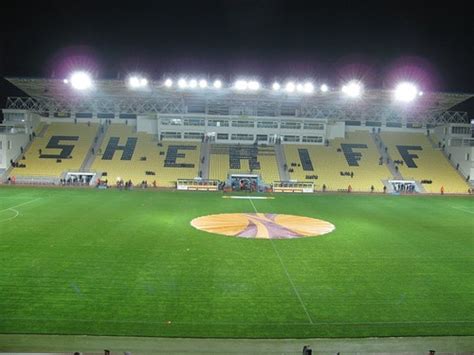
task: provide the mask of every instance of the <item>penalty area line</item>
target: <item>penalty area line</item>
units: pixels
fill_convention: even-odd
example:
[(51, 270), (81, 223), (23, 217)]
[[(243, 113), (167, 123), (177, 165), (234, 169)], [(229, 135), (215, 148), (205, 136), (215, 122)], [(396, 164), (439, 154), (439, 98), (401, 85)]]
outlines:
[[(270, 243), (271, 243), (275, 253), (278, 258), (281, 265), (286, 275), (288, 280), (292, 287), (294, 292), (298, 299), (308, 319), (310, 324), (314, 324), (314, 323), (309, 313), (305, 304), (302, 299), (302, 298), (295, 285), (283, 261), (279, 252), (274, 243), (272, 239), (270, 237)], [(255, 213), (259, 213), (258, 212), (251, 198), (249, 201), (254, 209)]]

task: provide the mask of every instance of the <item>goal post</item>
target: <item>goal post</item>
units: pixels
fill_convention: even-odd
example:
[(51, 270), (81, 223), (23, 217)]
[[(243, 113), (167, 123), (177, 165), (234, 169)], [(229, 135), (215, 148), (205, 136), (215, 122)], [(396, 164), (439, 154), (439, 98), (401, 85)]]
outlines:
[(314, 191), (314, 183), (312, 182), (307, 182), (287, 181), (274, 181), (273, 184), (273, 191), (275, 192), (306, 193), (313, 193)]

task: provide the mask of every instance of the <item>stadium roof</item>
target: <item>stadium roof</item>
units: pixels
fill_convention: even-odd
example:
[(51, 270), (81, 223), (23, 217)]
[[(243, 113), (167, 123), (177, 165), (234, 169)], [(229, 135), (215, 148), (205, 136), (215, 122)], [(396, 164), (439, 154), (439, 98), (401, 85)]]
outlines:
[(182, 89), (165, 87), (162, 81), (150, 81), (146, 88), (133, 91), (124, 80), (96, 80), (91, 90), (79, 92), (59, 79), (43, 79), (7, 78), (7, 80), (27, 94), (30, 98), (8, 98), (7, 109), (25, 109), (38, 112), (60, 111), (147, 114), (155, 113), (229, 115), (266, 116), (270, 117), (291, 116), (337, 120), (363, 120), (386, 121), (404, 120), (428, 123), (460, 122), (468, 119), (466, 114), (449, 112), (450, 108), (474, 96), (471, 94), (426, 92), (412, 103), (402, 104), (393, 100), (393, 91), (376, 89), (365, 90), (361, 98), (354, 99), (345, 97), (339, 89), (323, 93), (318, 90), (311, 94), (278, 92), (266, 88), (250, 92), (238, 92), (232, 88)]

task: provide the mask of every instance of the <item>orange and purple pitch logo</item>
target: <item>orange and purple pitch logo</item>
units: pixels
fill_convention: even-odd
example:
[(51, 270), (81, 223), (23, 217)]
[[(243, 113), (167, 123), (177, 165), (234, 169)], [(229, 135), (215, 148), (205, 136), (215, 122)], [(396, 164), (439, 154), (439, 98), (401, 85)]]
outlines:
[(228, 213), (226, 214), (218, 214), (199, 217), (192, 220), (191, 224), (194, 228), (211, 233), (244, 238), (267, 239), (289, 239), (324, 235), (331, 232), (335, 229), (334, 225), (326, 221), (303, 216), (288, 215), (284, 214), (260, 213)]

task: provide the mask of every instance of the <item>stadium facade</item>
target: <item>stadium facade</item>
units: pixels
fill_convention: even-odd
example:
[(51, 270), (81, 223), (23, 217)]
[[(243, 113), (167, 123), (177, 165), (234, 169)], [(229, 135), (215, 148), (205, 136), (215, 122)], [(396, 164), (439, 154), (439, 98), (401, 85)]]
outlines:
[(28, 183), (57, 183), (66, 177), (83, 175), (91, 177), (90, 182), (100, 178), (133, 180), (134, 185), (144, 180), (155, 181), (158, 186), (175, 186), (178, 180), (190, 182), (197, 177), (213, 186), (219, 181), (229, 181), (229, 176), (256, 176), (263, 186), (288, 187), (290, 191), (300, 191), (296, 183), (308, 183), (316, 190), (382, 191), (384, 186), (390, 192), (405, 181), (415, 184), (417, 192), (467, 193), (472, 187), (474, 176), (474, 140), (467, 112), (450, 111), (452, 107), (468, 99), (474, 95), (425, 92), (410, 103), (395, 102), (392, 90), (366, 90), (357, 98), (349, 97), (337, 90), (319, 90), (310, 94), (262, 88), (255, 90), (237, 90), (233, 87), (178, 88), (159, 82), (150, 82), (142, 88), (131, 88), (126, 82), (118, 80), (97, 80), (89, 90), (77, 91), (64, 80), (8, 78), (10, 82), (25, 93), (25, 97), (9, 97), (3, 111), (5, 119), (0, 128), (0, 173), (4, 182)]

